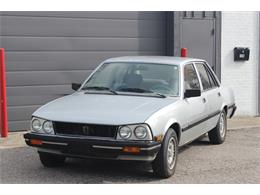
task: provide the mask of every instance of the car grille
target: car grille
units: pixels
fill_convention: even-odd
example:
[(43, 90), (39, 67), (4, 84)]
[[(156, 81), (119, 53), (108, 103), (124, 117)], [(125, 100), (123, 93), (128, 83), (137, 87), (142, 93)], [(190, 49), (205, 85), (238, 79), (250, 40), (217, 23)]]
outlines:
[(106, 137), (115, 138), (116, 136), (117, 130), (117, 126), (105, 125), (86, 124), (74, 123), (58, 122), (54, 122), (54, 127), (55, 133), (59, 134), (72, 135), (91, 136), (102, 137)]

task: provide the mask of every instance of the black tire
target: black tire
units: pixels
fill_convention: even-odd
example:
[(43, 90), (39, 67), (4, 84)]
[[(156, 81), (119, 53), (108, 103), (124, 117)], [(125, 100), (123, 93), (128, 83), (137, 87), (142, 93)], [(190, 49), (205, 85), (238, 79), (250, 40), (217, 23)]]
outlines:
[(63, 156), (52, 154), (39, 152), (39, 155), (41, 163), (46, 167), (56, 167), (64, 165), (65, 161), (66, 158)]
[[(162, 143), (160, 150), (157, 155), (156, 159), (153, 161), (152, 166), (155, 176), (162, 178), (167, 178), (173, 175), (175, 171), (177, 162), (178, 150), (178, 138), (176, 133), (171, 127), (167, 132)], [(167, 161), (167, 155), (169, 143), (172, 141), (174, 145), (173, 165), (172, 163), (171, 167)]]
[[(217, 126), (210, 131), (209, 130), (208, 135), (210, 142), (210, 143), (215, 144), (222, 144), (225, 140), (227, 129), (227, 119), (226, 112), (223, 110), (220, 114)], [(223, 131), (222, 129), (221, 131), (221, 117), (223, 117), (224, 127)]]

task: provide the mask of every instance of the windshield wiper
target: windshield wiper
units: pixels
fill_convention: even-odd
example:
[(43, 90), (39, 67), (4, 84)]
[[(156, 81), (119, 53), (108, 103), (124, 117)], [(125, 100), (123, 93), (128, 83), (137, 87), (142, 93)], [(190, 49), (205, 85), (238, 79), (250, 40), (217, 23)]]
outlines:
[(162, 94), (153, 92), (153, 94), (158, 96), (162, 98), (166, 98), (167, 96)]
[(158, 96), (162, 98), (166, 98), (166, 96), (162, 94), (154, 92), (153, 91), (140, 88), (123, 88), (117, 91), (127, 92), (131, 92), (142, 93), (150, 93), (154, 95)]
[(119, 94), (117, 92), (107, 87), (99, 86), (88, 86), (90, 87), (85, 87), (81, 89), (84, 90), (89, 90), (104, 91), (108, 91), (116, 95)]
[(117, 91), (129, 92), (144, 93), (154, 93), (152, 91), (140, 88), (122, 88)]

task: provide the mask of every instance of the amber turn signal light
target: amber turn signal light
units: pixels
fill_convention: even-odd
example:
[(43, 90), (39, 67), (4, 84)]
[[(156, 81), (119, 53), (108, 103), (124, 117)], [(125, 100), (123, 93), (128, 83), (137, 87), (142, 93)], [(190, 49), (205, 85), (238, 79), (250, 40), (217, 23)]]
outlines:
[(139, 153), (140, 152), (140, 148), (138, 147), (130, 147), (126, 146), (124, 147), (123, 148), (123, 152), (132, 153)]
[(42, 145), (42, 141), (41, 140), (37, 140), (34, 139), (30, 140), (30, 143), (33, 145)]
[(161, 134), (162, 135), (155, 136), (154, 139), (155, 141), (160, 142), (163, 140), (163, 135)]

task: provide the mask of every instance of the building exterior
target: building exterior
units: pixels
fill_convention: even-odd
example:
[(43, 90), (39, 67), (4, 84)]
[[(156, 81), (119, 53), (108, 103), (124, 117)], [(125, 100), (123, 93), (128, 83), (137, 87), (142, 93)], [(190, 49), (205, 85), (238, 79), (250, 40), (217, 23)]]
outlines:
[[(213, 68), (223, 84), (232, 88), (235, 92), (238, 109), (236, 114), (242, 116), (246, 115), (255, 116), (260, 114), (259, 97), (259, 80), (259, 12), (0, 12), (0, 47), (6, 48), (6, 56), (7, 98), (8, 104), (9, 130), (14, 131), (28, 129), (31, 113), (40, 106), (51, 100), (72, 92), (70, 86), (71, 82), (82, 82), (99, 63), (106, 58), (127, 55), (180, 55), (180, 48), (187, 47), (189, 57), (205, 58)], [(249, 61), (234, 61), (233, 51), (234, 47), (248, 47), (250, 51)]]
[[(259, 12), (223, 12), (222, 15), (221, 52), (221, 80), (224, 85), (232, 87), (235, 93), (237, 105), (238, 105), (237, 115), (245, 116), (255, 116), (260, 114), (260, 87), (259, 78), (260, 74), (259, 57)], [(250, 47), (250, 57), (249, 61), (235, 62), (233, 58), (233, 48), (239, 46), (246, 47)]]

